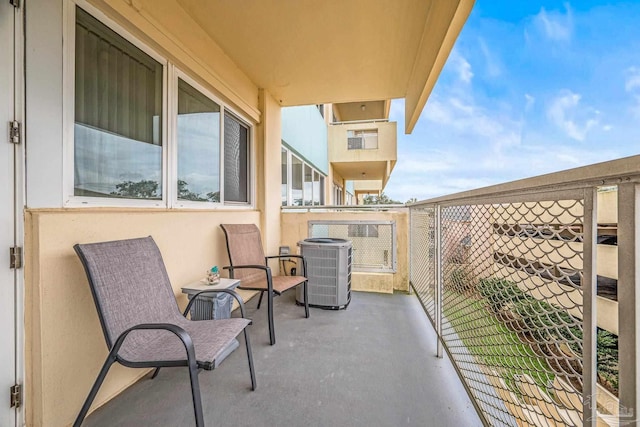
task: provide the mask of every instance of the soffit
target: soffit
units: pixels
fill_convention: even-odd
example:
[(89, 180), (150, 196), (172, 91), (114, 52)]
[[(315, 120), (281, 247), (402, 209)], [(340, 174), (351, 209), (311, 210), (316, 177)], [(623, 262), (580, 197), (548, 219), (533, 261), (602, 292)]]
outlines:
[(354, 121), (369, 120), (388, 119), (388, 110), (386, 107), (389, 102), (382, 100), (378, 101), (370, 101), (354, 102), (334, 104), (337, 118), (341, 121)]
[(361, 161), (357, 162), (330, 162), (336, 172), (345, 180), (381, 180), (385, 178), (386, 172), (386, 161)]
[(266, 89), (283, 106), (382, 100), (407, 97), (413, 91), (412, 104), (422, 110), (424, 93), (429, 93), (434, 82), (433, 73), (439, 74), (442, 65), (452, 45), (451, 38), (455, 39), (471, 8), (474, 0), (334, 0), (312, 1), (290, 0), (176, 0), (192, 18), (225, 52), (258, 87)]

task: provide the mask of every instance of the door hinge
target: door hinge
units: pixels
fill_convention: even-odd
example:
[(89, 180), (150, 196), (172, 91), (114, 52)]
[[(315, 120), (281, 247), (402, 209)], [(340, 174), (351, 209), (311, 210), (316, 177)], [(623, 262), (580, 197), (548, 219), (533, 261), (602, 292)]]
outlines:
[(22, 404), (22, 385), (20, 384), (16, 384), (10, 387), (10, 402), (11, 408), (20, 408)]
[(10, 268), (13, 269), (17, 269), (22, 267), (22, 248), (20, 247), (11, 247), (10, 249), (9, 247), (10, 253)]
[(9, 0), (9, 3), (15, 7), (18, 8), (20, 7), (20, 0)]
[(20, 144), (21, 142), (21, 126), (20, 122), (14, 120), (14, 121), (9, 122), (9, 142), (13, 144)]

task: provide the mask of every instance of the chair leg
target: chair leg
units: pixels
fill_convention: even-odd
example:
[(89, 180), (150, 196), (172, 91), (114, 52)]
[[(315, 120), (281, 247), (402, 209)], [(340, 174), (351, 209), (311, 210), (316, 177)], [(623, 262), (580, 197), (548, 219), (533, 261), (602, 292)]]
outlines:
[(204, 427), (204, 419), (203, 414), (201, 397), (198, 378), (198, 370), (197, 365), (195, 360), (189, 360), (188, 363), (192, 395), (193, 405), (196, 424), (196, 427)]
[(265, 291), (261, 291), (259, 300), (257, 305), (257, 309), (260, 309), (261, 303), (263, 298), (264, 292)]
[(246, 327), (244, 330), (244, 335), (248, 360), (251, 380), (252, 388), (251, 388), (254, 392), (257, 386), (255, 376), (253, 361), (252, 352), (248, 332)]
[(157, 367), (154, 371), (154, 372), (151, 377), (151, 379), (155, 379), (157, 376), (161, 368), (159, 367)]
[(116, 360), (115, 356), (110, 353), (104, 363), (99, 374), (94, 383), (91, 389), (89, 394), (86, 399), (72, 427), (80, 427), (82, 424), (93, 401), (111, 366)]
[(308, 295), (308, 281), (304, 281), (306, 282), (303, 282), (303, 292), (304, 296), (305, 312), (305, 317), (308, 318), (309, 318), (309, 314)]
[(275, 331), (273, 313), (273, 292), (266, 292), (268, 293), (267, 297), (268, 307), (268, 320), (269, 324), (270, 344), (274, 345), (276, 341), (275, 336)]

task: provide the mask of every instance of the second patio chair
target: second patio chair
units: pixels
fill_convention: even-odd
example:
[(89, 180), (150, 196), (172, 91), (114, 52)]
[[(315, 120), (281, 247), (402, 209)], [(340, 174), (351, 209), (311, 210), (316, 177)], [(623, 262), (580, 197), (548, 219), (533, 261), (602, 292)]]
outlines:
[[(264, 292), (267, 292), (267, 305), (270, 340), (271, 345), (276, 343), (273, 313), (273, 297), (298, 286), (303, 285), (305, 317), (309, 317), (308, 297), (305, 259), (299, 255), (287, 255), (265, 256), (263, 249), (260, 232), (257, 226), (253, 224), (220, 224), (225, 234), (230, 265), (224, 268), (229, 270), (230, 277), (242, 280), (238, 288), (261, 291), (258, 307), (259, 308)], [(267, 261), (274, 258), (299, 258), (302, 262), (302, 276), (287, 276), (273, 275)]]
[(225, 350), (243, 330), (253, 391), (256, 386), (250, 342), (246, 328), (252, 320), (244, 318), (244, 307), (241, 299), (235, 292), (225, 289), (220, 291), (231, 294), (239, 301), (242, 317), (217, 320), (192, 321), (185, 317), (198, 294), (216, 292), (208, 289), (193, 296), (183, 315), (179, 310), (159, 249), (151, 237), (89, 244), (78, 244), (73, 246), (84, 266), (109, 352), (102, 368), (73, 426), (81, 425), (111, 365), (116, 362), (128, 367), (143, 368), (160, 367), (188, 366), (196, 426), (204, 426), (204, 420), (198, 378), (198, 369), (212, 370), (217, 366), (216, 360), (223, 356)]

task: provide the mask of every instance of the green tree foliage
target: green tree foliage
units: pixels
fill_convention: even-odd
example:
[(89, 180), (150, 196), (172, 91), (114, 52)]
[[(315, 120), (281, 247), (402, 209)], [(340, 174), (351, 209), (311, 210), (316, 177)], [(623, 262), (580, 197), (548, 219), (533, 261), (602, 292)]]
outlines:
[[(565, 343), (575, 354), (582, 354), (582, 347), (583, 333), (580, 320), (573, 317), (565, 310), (543, 301), (538, 300), (522, 290), (514, 283), (504, 279), (489, 278), (480, 280), (478, 290), (486, 302), (486, 308), (510, 329), (524, 334), (528, 337), (527, 341), (543, 343), (560, 341)], [(615, 394), (618, 389), (618, 337), (608, 331), (597, 328), (597, 370), (599, 382)]]
[(190, 191), (188, 187), (188, 182), (179, 179), (177, 183), (178, 185), (178, 199), (182, 200), (199, 201), (207, 201), (207, 199), (201, 197), (196, 193)]
[(363, 204), (368, 205), (374, 205), (397, 204), (401, 204), (403, 203), (392, 199), (383, 192), (378, 196), (372, 195), (368, 195), (363, 198)]
[(125, 181), (116, 185), (116, 191), (111, 192), (111, 195), (127, 198), (136, 198), (155, 199), (159, 198), (157, 191), (158, 189), (158, 182), (150, 180), (142, 180), (137, 182), (129, 181)]

